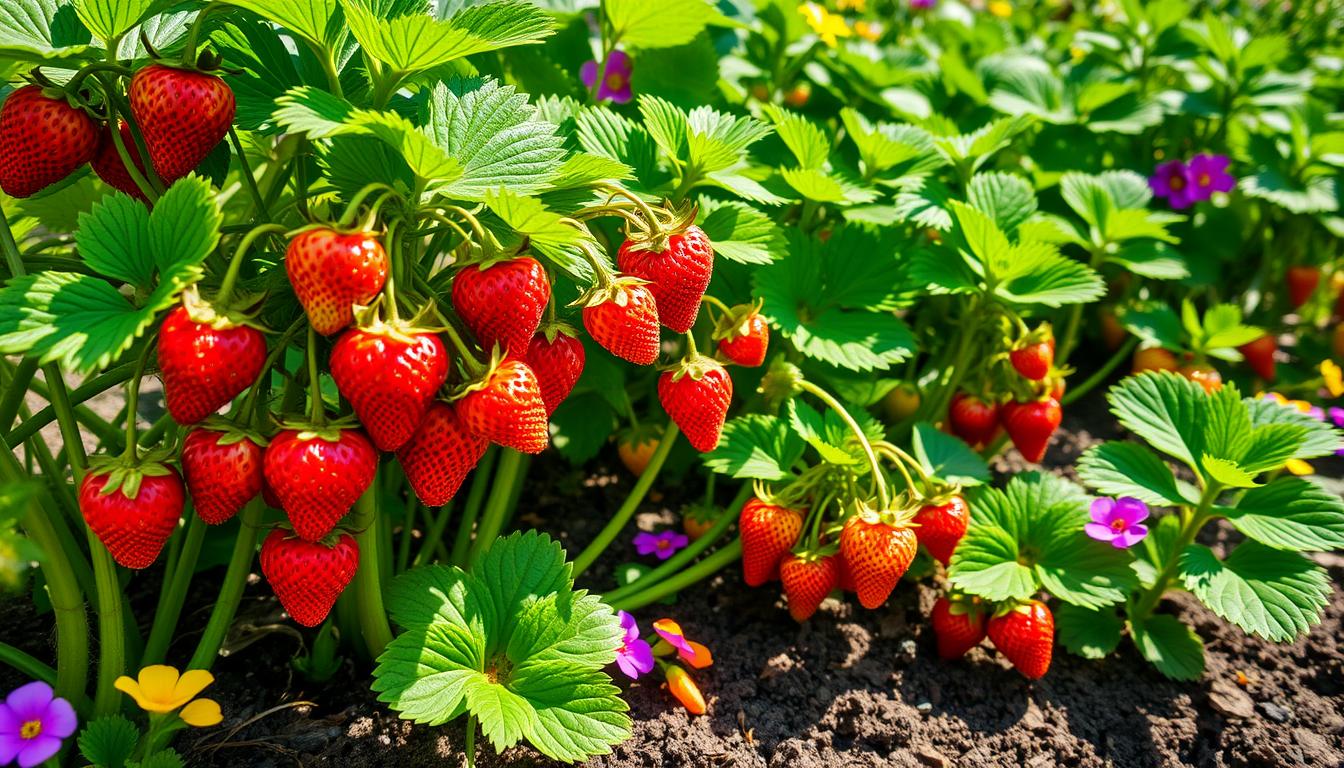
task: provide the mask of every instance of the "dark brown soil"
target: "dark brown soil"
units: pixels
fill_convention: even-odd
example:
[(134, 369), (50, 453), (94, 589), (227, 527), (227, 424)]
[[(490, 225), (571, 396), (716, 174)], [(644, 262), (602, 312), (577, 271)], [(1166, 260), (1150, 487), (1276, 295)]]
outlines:
[[(654, 681), (625, 685), (635, 724), (633, 737), (592, 766), (786, 766), (794, 768), (853, 766), (1344, 766), (1344, 597), (1336, 590), (1322, 624), (1293, 645), (1277, 645), (1246, 637), (1183, 595), (1167, 605), (1200, 632), (1208, 648), (1208, 672), (1199, 683), (1167, 682), (1126, 645), (1118, 655), (1096, 663), (1057, 650), (1054, 665), (1043, 681), (1027, 682), (986, 646), (951, 664), (938, 661), (925, 617), (936, 595), (928, 583), (899, 588), (886, 608), (872, 612), (830, 599), (808, 624), (792, 622), (774, 588), (748, 589), (732, 569), (687, 592), (672, 606), (655, 605), (636, 613), (642, 624), (667, 615), (713, 649), (716, 664), (695, 674), (710, 704), (707, 716), (691, 717)], [(273, 624), (275, 607), (264, 584), (250, 587), (241, 618), (251, 643), (219, 661), (213, 695), (223, 703), (227, 719), (221, 728), (189, 734), (178, 743), (198, 766), (430, 766), (463, 764), (461, 722), (433, 729), (401, 722), (368, 692), (368, 666), (349, 660), (329, 683), (311, 684), (287, 670), (301, 636), (283, 624)], [(616, 471), (593, 483), (552, 462), (535, 464), (523, 518), (567, 541), (583, 545), (619, 502), (630, 480)], [(1064, 474), (1087, 444), (1117, 436), (1098, 399), (1074, 407), (1047, 459), (1047, 467)], [(495, 757), (486, 745), (478, 762), (484, 766), (538, 766), (552, 763), (523, 747)], [(33, 625), (27, 601), (11, 601), (0, 609), (3, 626)], [(639, 524), (672, 523), (675, 512), (667, 502), (647, 504)], [(593, 587), (609, 587), (603, 571), (634, 553), (621, 551), (594, 569)], [(1344, 557), (1320, 556), (1336, 583), (1344, 578)], [(994, 465), (1001, 474), (1022, 469), (1020, 457), (1011, 451)], [(196, 585), (208, 587), (217, 573), (198, 576)], [(183, 626), (200, 626), (202, 615), (188, 615)], [(23, 645), (38, 653), (42, 644), (26, 637)], [(16, 682), (9, 670), (0, 670), (0, 683)], [(1208, 542), (1215, 545), (1230, 533), (1219, 531)]]

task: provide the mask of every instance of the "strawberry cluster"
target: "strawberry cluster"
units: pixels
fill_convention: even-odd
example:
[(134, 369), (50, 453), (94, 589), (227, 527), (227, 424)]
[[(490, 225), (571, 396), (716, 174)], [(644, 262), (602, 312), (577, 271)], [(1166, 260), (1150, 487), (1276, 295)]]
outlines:
[[(996, 357), (987, 370), (982, 371), (978, 387), (956, 392), (950, 402), (947, 418), (947, 429), (978, 450), (995, 442), (1003, 430), (1028, 462), (1037, 463), (1044, 457), (1049, 441), (1061, 423), (1063, 415), (1059, 399), (1063, 397), (1065, 372), (1054, 368), (1055, 340), (1048, 324), (1030, 332), (1023, 332), (1005, 353)], [(985, 394), (998, 391), (1004, 394)]]
[(1054, 617), (1047, 605), (1036, 600), (1003, 604), (995, 608), (978, 599), (952, 594), (938, 598), (930, 617), (939, 655), (944, 660), (958, 660), (988, 637), (996, 649), (1022, 674), (1029, 679), (1040, 679), (1048, 670), (1052, 659), (1054, 640)]

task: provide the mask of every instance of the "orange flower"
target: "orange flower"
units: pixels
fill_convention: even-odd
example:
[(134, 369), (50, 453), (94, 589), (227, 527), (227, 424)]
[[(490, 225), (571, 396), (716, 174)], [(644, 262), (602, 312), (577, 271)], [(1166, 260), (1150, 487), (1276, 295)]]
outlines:
[(664, 668), (669, 689), (682, 705), (693, 715), (703, 715), (706, 711), (706, 704), (703, 696), (696, 683), (684, 669), (672, 663)]

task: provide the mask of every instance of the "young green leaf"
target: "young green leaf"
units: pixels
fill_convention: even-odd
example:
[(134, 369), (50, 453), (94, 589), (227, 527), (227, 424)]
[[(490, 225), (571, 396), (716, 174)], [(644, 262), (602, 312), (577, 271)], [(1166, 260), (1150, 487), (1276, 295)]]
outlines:
[(1112, 609), (1093, 610), (1064, 603), (1054, 609), (1056, 635), (1059, 643), (1071, 653), (1089, 659), (1101, 659), (1113, 652), (1118, 647), (1125, 624)]
[(1312, 481), (1293, 477), (1281, 477), (1266, 485), (1249, 490), (1233, 507), (1219, 507), (1218, 512), (1226, 516), (1235, 528), (1249, 538), (1271, 547), (1288, 550), (1309, 551), (1327, 551), (1344, 548), (1344, 500)]
[(1126, 378), (1108, 392), (1111, 409), (1123, 426), (1154, 447), (1193, 468), (1204, 453), (1205, 394), (1200, 385), (1169, 372), (1149, 372)]
[(344, 0), (345, 18), (351, 32), (365, 53), (387, 66), (393, 72), (403, 76), (439, 67), (451, 61), (478, 53), (540, 42), (554, 31), (554, 22), (551, 16), (532, 4), (515, 0), (474, 4), (445, 19), (435, 19), (418, 10), (383, 19), (374, 0)]
[(802, 457), (806, 447), (801, 438), (779, 417), (759, 414), (747, 414), (731, 419), (725, 424), (719, 445), (702, 457), (706, 466), (715, 472), (737, 478), (747, 478), (776, 481), (792, 477), (791, 467)]
[(708, 25), (722, 26), (732, 24), (713, 4), (702, 0), (662, 0), (652, 3), (641, 0), (605, 0), (603, 7), (604, 16), (611, 27), (614, 42), (633, 48), (663, 48), (683, 45), (690, 42)]
[(1141, 655), (1156, 667), (1161, 674), (1173, 680), (1197, 680), (1203, 675), (1205, 664), (1204, 646), (1199, 636), (1189, 627), (1173, 616), (1157, 613), (1140, 622), (1130, 621), (1128, 627), (1132, 638)]
[(265, 19), (281, 26), (319, 49), (339, 50), (348, 32), (340, 0), (230, 0), (231, 4), (252, 11)]
[(1171, 469), (1145, 446), (1136, 443), (1112, 441), (1090, 447), (1078, 460), (1078, 476), (1087, 484), (1106, 496), (1131, 496), (1152, 505), (1198, 504), (1199, 490), (1187, 482), (1177, 479)]
[(1181, 575), (1185, 586), (1216, 614), (1250, 632), (1270, 640), (1281, 642), (1292, 640), (1320, 621), (1330, 590), (1330, 580), (1325, 571), (1300, 554), (1249, 541), (1241, 544), (1225, 559), (1220, 560), (1212, 550), (1202, 545), (1193, 545), (1185, 549), (1180, 560)]
[(111, 715), (98, 718), (86, 724), (78, 738), (79, 753), (96, 768), (121, 768), (134, 752), (140, 738), (140, 731), (132, 722), (120, 715)]
[(134, 27), (154, 8), (163, 4), (161, 0), (74, 0), (73, 5), (77, 14), (89, 31), (105, 42), (119, 38)]
[(990, 479), (989, 469), (983, 458), (963, 441), (938, 429), (928, 422), (920, 422), (915, 425), (912, 435), (913, 454), (926, 472), (937, 479), (967, 487), (981, 485)]

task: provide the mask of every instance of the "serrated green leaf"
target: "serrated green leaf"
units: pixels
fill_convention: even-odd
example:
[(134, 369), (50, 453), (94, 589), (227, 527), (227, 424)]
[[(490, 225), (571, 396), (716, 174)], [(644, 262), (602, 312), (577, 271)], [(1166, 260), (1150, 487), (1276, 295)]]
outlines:
[(1198, 504), (1199, 490), (1187, 482), (1177, 479), (1171, 469), (1146, 447), (1135, 443), (1112, 441), (1093, 446), (1080, 457), (1078, 463), (1078, 475), (1085, 483), (1107, 496), (1131, 496), (1152, 505), (1169, 505)]
[[(1282, 406), (1270, 398), (1248, 398), (1245, 402), (1248, 408), (1252, 424), (1256, 430), (1253, 434), (1253, 442), (1262, 434), (1258, 430), (1268, 425), (1279, 424), (1292, 425), (1304, 430), (1301, 445), (1287, 458), (1305, 460), (1329, 455), (1344, 447), (1344, 434), (1329, 424), (1289, 406)], [(1264, 463), (1254, 444), (1247, 457), (1260, 465)], [(1270, 434), (1265, 434), (1266, 461), (1268, 456)]]
[(169, 4), (161, 0), (73, 0), (73, 6), (80, 19), (88, 30), (105, 42), (119, 38), (134, 27), (157, 6), (163, 6)]
[(571, 568), (559, 543), (533, 530), (496, 540), (473, 567), (472, 573), (487, 589), (494, 604), (495, 628), (489, 635), (496, 640), (487, 649), (492, 651), (503, 644), (513, 632), (523, 607), (540, 596), (569, 589), (572, 585)]
[(823, 461), (840, 466), (853, 466), (865, 461), (861, 453), (847, 449), (846, 445), (848, 434), (835, 434), (833, 430), (829, 429), (824, 416), (807, 404), (795, 397), (787, 402), (786, 411), (791, 425), (796, 433), (819, 453)]
[(777, 481), (792, 477), (791, 469), (804, 453), (805, 445), (801, 438), (789, 428), (787, 424), (777, 417), (758, 414), (747, 414), (730, 420), (725, 424), (719, 444), (714, 450), (702, 455), (705, 466), (715, 472), (737, 478)]
[(536, 715), (526, 736), (537, 749), (551, 758), (568, 762), (578, 761), (590, 756), (609, 753), (612, 746), (626, 740), (631, 734), (631, 721), (627, 713), (628, 707), (620, 697), (620, 689), (613, 685), (605, 674), (595, 670), (580, 672), (559, 668), (553, 663), (527, 664), (514, 673), (509, 684), (531, 703)]
[(554, 661), (561, 662), (579, 662), (598, 668), (612, 663), (622, 642), (624, 632), (615, 613), (596, 596), (581, 590), (571, 596), (567, 593), (552, 594), (524, 606), (506, 651), (510, 659), (526, 659), (529, 664)]
[(136, 761), (130, 761), (126, 762), (126, 768), (184, 768), (185, 763), (180, 755), (174, 749), (167, 748), (158, 751), (142, 760)]
[(1198, 457), (1204, 455), (1205, 394), (1200, 385), (1169, 372), (1150, 372), (1128, 377), (1109, 391), (1107, 397), (1112, 406), (1111, 410), (1125, 427), (1157, 449), (1194, 468)]
[(380, 701), (386, 703), (406, 719), (429, 725), (440, 725), (458, 716), (465, 709), (465, 689), (471, 682), (484, 678), (484, 641), (463, 626), (442, 622), (407, 630), (393, 639), (379, 657), (372, 686)]
[(1203, 642), (1195, 631), (1173, 616), (1158, 613), (1140, 622), (1129, 621), (1128, 626), (1132, 638), (1141, 655), (1156, 667), (1161, 674), (1173, 680), (1198, 680), (1204, 672), (1205, 659)]
[(615, 413), (602, 395), (592, 392), (585, 392), (572, 395), (559, 405), (551, 417), (552, 429), (552, 444), (572, 465), (579, 466), (597, 456), (612, 434), (615, 421)]
[(951, 198), (951, 192), (942, 181), (931, 175), (916, 175), (902, 180), (894, 200), (895, 215), (899, 220), (942, 231), (946, 231), (952, 228), (953, 220), (947, 206)]
[(1029, 182), (1013, 174), (995, 171), (975, 175), (967, 186), (967, 200), (972, 206), (988, 215), (1003, 232), (1012, 232), (1035, 212), (1037, 207), (1037, 198)]
[(604, 0), (602, 5), (603, 13), (612, 30), (614, 43), (633, 48), (663, 48), (683, 45), (690, 42), (708, 25), (725, 25), (730, 23), (712, 4), (702, 0), (662, 0), (652, 3), (645, 0)]
[(247, 9), (270, 21), (279, 25), (320, 48), (339, 50), (347, 30), (341, 2), (337, 0), (229, 0), (230, 4)]
[(86, 724), (78, 737), (79, 753), (96, 768), (121, 768), (133, 753), (140, 739), (140, 730), (126, 718), (120, 715), (111, 715), (98, 718)]
[(115, 194), (107, 197), (88, 212), (81, 215), (75, 232), (77, 247), (86, 264), (97, 272), (141, 288), (152, 286), (156, 265), (149, 243), (149, 212), (143, 203), (125, 194)]
[(1012, 269), (995, 285), (995, 293), (1005, 300), (1020, 304), (1040, 304), (1051, 307), (1092, 302), (1105, 295), (1105, 284), (1100, 274), (1087, 265), (1064, 256), (1054, 246), (1047, 243), (1024, 243), (1013, 247), (1007, 256)]
[(521, 45), (538, 43), (554, 32), (554, 22), (551, 16), (535, 5), (517, 0), (507, 0), (470, 6), (445, 19), (434, 19), (418, 9), (393, 18), (382, 18), (376, 9), (375, 0), (344, 0), (345, 18), (351, 32), (365, 53), (383, 63), (394, 72), (406, 75), (429, 70), (470, 55)]
[(545, 205), (536, 197), (526, 197), (503, 188), (485, 192), (483, 200), (518, 236), (527, 236), (530, 247), (580, 283), (589, 282), (593, 277), (592, 267), (579, 250), (578, 244), (585, 239), (582, 230), (565, 224), (562, 216), (546, 209)]
[(955, 549), (948, 573), (949, 581), (959, 588), (992, 601), (1026, 600), (1039, 591), (1040, 585), (1033, 570), (1017, 561), (1019, 551), (1017, 542), (1009, 532), (997, 526), (975, 525), (973, 513), (973, 524)]
[(1228, 518), (1234, 527), (1249, 538), (1274, 548), (1301, 551), (1328, 551), (1344, 548), (1344, 500), (1314, 482), (1302, 478), (1280, 477), (1268, 484), (1248, 491), (1233, 507), (1219, 507), (1217, 511)]
[(820, 169), (827, 163), (830, 152), (830, 140), (825, 131), (810, 120), (794, 112), (786, 110), (775, 104), (766, 104), (763, 110), (774, 126), (776, 133), (797, 160), (800, 168), (807, 169)]
[(1180, 562), (1181, 576), (1186, 587), (1216, 614), (1249, 632), (1276, 642), (1287, 642), (1307, 632), (1312, 625), (1319, 623), (1330, 593), (1330, 579), (1324, 570), (1298, 553), (1272, 548), (1253, 541), (1241, 543), (1225, 560), (1220, 560), (1212, 550), (1202, 545), (1192, 545), (1182, 552)]
[(730, 260), (746, 264), (767, 264), (785, 253), (787, 244), (780, 229), (767, 215), (744, 203), (735, 201), (720, 202), (703, 196), (700, 200), (700, 216), (698, 224), (709, 238), (716, 253)]
[(969, 487), (988, 482), (990, 475), (989, 469), (983, 458), (963, 441), (938, 429), (928, 422), (920, 422), (913, 427), (912, 442), (913, 454), (928, 474), (943, 481)]
[(8, 0), (0, 5), (0, 57), (48, 65), (67, 65), (71, 70), (83, 64), (91, 42), (88, 29), (81, 23), (73, 8), (61, 0)]
[(1095, 610), (1063, 603), (1054, 610), (1056, 637), (1059, 643), (1071, 653), (1089, 659), (1101, 659), (1112, 653), (1118, 647), (1125, 624), (1113, 610), (1103, 609)]
[(1165, 242), (1149, 239), (1128, 243), (1114, 253), (1107, 255), (1106, 260), (1124, 267), (1134, 273), (1143, 277), (1165, 280), (1176, 280), (1188, 277), (1190, 273), (1183, 255)]
[(1244, 489), (1257, 487), (1259, 485), (1255, 480), (1255, 476), (1240, 466), (1236, 461), (1216, 458), (1206, 454), (1202, 458), (1201, 464), (1205, 472), (1210, 478), (1227, 487)]
[(298, 69), (297, 57), (285, 47), (284, 38), (275, 34), (273, 28), (264, 22), (239, 16), (213, 31), (210, 39), (229, 63), (231, 70), (222, 75), (234, 94), (236, 105), (235, 123), (243, 130), (270, 129), (277, 101), (288, 90), (302, 85), (303, 81)]
[[(150, 58), (149, 50), (145, 46), (146, 39), (153, 49), (165, 54), (180, 48), (198, 14), (197, 10), (178, 10), (149, 16), (122, 38), (117, 50), (119, 58), (134, 61), (144, 61)], [(157, 3), (156, 7), (164, 5), (173, 5), (170, 3)]]

